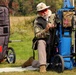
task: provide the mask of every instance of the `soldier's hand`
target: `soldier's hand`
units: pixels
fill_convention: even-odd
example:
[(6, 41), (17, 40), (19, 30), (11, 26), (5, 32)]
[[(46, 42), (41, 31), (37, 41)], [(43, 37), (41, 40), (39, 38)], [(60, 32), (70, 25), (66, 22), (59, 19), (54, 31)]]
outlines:
[(51, 28), (54, 28), (54, 24), (48, 23), (46, 26), (45, 30), (47, 31)]

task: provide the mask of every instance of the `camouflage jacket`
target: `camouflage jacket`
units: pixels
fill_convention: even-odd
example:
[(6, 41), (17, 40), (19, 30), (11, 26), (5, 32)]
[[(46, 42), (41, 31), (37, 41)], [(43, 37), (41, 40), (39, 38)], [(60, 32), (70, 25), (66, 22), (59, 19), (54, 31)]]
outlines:
[(45, 30), (46, 26), (48, 22), (42, 17), (37, 17), (34, 21), (34, 32), (36, 37), (39, 38), (47, 38), (49, 34), (49, 30), (47, 33)]

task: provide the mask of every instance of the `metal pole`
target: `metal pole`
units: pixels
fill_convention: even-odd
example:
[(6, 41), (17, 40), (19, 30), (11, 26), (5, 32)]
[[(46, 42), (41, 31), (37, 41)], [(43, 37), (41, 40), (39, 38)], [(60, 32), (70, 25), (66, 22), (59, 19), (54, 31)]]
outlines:
[(72, 1), (73, 8), (74, 6), (74, 0), (70, 0)]
[(74, 0), (70, 0), (71, 3), (74, 8), (74, 3), (75, 1)]

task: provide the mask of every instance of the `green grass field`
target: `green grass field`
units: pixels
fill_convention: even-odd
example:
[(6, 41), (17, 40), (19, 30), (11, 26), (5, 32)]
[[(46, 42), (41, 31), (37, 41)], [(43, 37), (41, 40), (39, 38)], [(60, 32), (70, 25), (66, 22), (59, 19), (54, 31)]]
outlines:
[[(30, 18), (29, 20), (29, 17), (11, 17), (10, 20), (10, 36), (9, 40), (14, 41), (11, 43), (9, 43), (9, 47), (12, 47), (14, 50), (16, 54), (16, 63), (14, 64), (8, 64), (4, 65), (5, 63), (6, 62), (2, 62), (0, 65), (0, 67), (10, 66), (8, 67), (13, 66), (19, 66), (25, 62), (31, 55), (32, 57), (32, 40), (34, 33), (33, 35), (33, 30), (32, 23), (29, 23), (34, 19)], [(22, 40), (20, 42), (16, 42), (16, 40)]]
[[(18, 67), (22, 65), (29, 57), (33, 55), (32, 48), (32, 41), (34, 34), (33, 33), (33, 29), (31, 21), (32, 22), (34, 18), (35, 17), (11, 17), (10, 20), (10, 40), (22, 40), (19, 42), (15, 42), (15, 41), (11, 43), (9, 43), (9, 47), (11, 47), (15, 50), (16, 56), (16, 62), (13, 64), (8, 64), (7, 62), (3, 61), (0, 65), (0, 67), (14, 67), (18, 66)], [(62, 73), (58, 73), (54, 71), (48, 71), (45, 73), (40, 73), (37, 71), (31, 71), (17, 72), (2, 73), (0, 73), (0, 75), (76, 75), (76, 68), (72, 69), (74, 70), (66, 70)]]

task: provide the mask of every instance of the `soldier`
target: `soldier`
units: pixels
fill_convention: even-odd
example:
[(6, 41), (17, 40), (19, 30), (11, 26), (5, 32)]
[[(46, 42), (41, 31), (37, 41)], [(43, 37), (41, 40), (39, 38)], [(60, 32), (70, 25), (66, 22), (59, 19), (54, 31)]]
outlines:
[[(50, 6), (46, 6), (46, 4), (42, 2), (37, 5), (37, 13), (39, 14), (37, 15), (36, 19), (34, 20), (34, 33), (35, 33), (35, 36), (37, 38), (38, 41), (37, 42), (38, 43), (37, 50), (38, 50), (38, 62), (35, 63), (35, 66), (36, 66), (36, 63), (37, 63), (37, 66), (39, 66), (39, 70), (40, 72), (46, 72), (46, 63), (47, 63), (47, 58), (46, 57), (47, 57), (47, 54), (46, 53), (47, 40), (48, 40), (48, 37), (50, 34), (49, 34), (49, 30), (50, 28), (54, 28), (54, 24), (52, 24), (49, 22), (48, 17), (49, 17), (49, 14), (48, 13), (49, 13), (49, 8)], [(30, 66), (32, 64), (31, 62), (33, 62), (33, 58), (31, 57), (31, 58), (30, 57), (28, 61), (30, 61)], [(50, 15), (51, 15), (51, 11), (50, 11)], [(22, 65), (23, 68), (24, 64)], [(39, 63), (38, 62), (39, 62)], [(26, 64), (26, 63), (25, 63)]]

